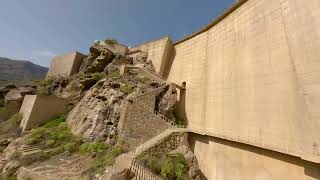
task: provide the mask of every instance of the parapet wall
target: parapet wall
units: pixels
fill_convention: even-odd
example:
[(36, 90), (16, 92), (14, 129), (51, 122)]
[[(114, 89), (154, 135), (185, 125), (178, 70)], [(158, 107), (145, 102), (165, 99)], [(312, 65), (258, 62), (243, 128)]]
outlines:
[(171, 52), (173, 48), (173, 44), (169, 37), (164, 37), (164, 38), (157, 40), (148, 42), (137, 46), (130, 49), (131, 53), (133, 51), (140, 50), (148, 53), (148, 60), (151, 60), (154, 66), (157, 73), (162, 77), (166, 67), (164, 66), (165, 64), (168, 60), (171, 54)]
[(186, 110), (189, 126), (193, 131), (212, 136), (253, 145), (300, 157), (313, 162), (320, 162), (320, 136), (319, 132), (320, 126), (319, 116), (320, 94), (320, 50), (320, 35), (319, 30), (320, 0), (303, 1), (299, 0), (245, 0), (240, 2), (218, 21), (206, 29), (184, 40), (175, 43), (173, 56), (171, 63), (164, 65), (169, 69), (168, 80), (179, 84), (187, 82), (186, 99)]
[(26, 95), (23, 101), (20, 111), (23, 117), (21, 121), (20, 127), (21, 127), (23, 131), (26, 131), (43, 124), (52, 119), (67, 112), (67, 104), (66, 100), (53, 96), (31, 95)]
[(83, 59), (86, 56), (78, 52), (72, 52), (74, 53), (70, 53), (63, 55), (54, 57), (51, 63), (49, 70), (47, 74), (47, 77), (54, 76), (70, 76), (74, 74), (79, 72), (79, 69), (81, 65)]

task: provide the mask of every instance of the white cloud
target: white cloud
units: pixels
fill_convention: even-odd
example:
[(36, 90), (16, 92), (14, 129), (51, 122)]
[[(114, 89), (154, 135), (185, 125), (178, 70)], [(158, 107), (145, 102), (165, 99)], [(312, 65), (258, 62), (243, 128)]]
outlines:
[(56, 53), (53, 52), (47, 49), (38, 49), (40, 50), (35, 50), (31, 52), (32, 59), (31, 61), (37, 64), (48, 67), (50, 65), (52, 58), (56, 56)]
[(44, 50), (46, 49), (42, 50), (36, 50), (31, 53), (35, 56), (37, 56), (51, 58), (57, 55), (53, 52), (49, 50)]

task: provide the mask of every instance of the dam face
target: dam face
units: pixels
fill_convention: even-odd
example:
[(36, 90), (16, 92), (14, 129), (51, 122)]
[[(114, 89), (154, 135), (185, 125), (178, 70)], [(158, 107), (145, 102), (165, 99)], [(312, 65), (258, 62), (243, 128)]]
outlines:
[(153, 47), (152, 55), (159, 58), (154, 58), (156, 69), (161, 76), (168, 81), (180, 84), (186, 81), (185, 112), (190, 128), (193, 133), (190, 138), (204, 175), (209, 179), (312, 179), (320, 179), (320, 132), (320, 26), (320, 0), (243, 0), (238, 2), (216, 20), (205, 28), (175, 43), (162, 43), (161, 48)]

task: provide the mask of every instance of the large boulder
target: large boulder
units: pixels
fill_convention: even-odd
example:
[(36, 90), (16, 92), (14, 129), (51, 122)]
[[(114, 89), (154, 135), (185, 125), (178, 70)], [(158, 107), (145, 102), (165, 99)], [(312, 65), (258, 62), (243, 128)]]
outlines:
[(86, 71), (86, 70), (91, 64), (100, 54), (101, 53), (93, 54), (95, 53), (90, 53), (83, 61), (80, 67), (79, 72), (83, 72), (82, 73)]
[(159, 103), (157, 109), (160, 113), (164, 114), (168, 119), (174, 120), (175, 118), (173, 114), (174, 111), (177, 103), (178, 98), (177, 95), (177, 90), (174, 88), (169, 88), (168, 90), (161, 93), (158, 98)]
[(90, 48), (90, 55), (86, 58), (84, 60), (80, 68), (80, 72), (89, 73), (102, 72), (109, 63), (111, 63), (114, 58), (114, 53), (108, 49), (100, 46), (94, 46)]
[(6, 95), (4, 99), (5, 105), (5, 110), (3, 110), (0, 114), (0, 121), (4, 121), (8, 119), (14, 114), (18, 112), (19, 112), (21, 106), (23, 101), (24, 96), (20, 93), (19, 89), (11, 89)]
[(5, 96), (10, 90), (18, 88), (17, 87), (17, 86), (13, 84), (9, 84), (3, 87), (0, 87), (0, 98), (4, 98)]
[(19, 89), (13, 89), (9, 91), (6, 95), (4, 99), (5, 101), (5, 102), (6, 107), (9, 103), (14, 102), (22, 103), (23, 99), (23, 95), (21, 94)]
[(118, 54), (123, 56), (127, 54), (129, 51), (128, 47), (124, 45), (117, 43), (107, 43), (103, 41), (99, 41), (97, 42), (90, 48), (90, 52), (96, 52), (102, 49), (107, 49), (111, 51), (115, 54)]
[(105, 79), (99, 81), (95, 86), (85, 93), (84, 97), (80, 101), (68, 115), (67, 122), (73, 133), (84, 138), (91, 140), (107, 140), (113, 142), (117, 134), (117, 126), (120, 116), (120, 111), (125, 94), (119, 90), (120, 84), (109, 81)]

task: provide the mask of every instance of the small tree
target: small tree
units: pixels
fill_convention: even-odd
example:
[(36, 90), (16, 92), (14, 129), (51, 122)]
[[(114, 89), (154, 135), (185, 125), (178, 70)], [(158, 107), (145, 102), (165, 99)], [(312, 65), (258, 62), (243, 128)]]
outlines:
[(105, 41), (106, 44), (111, 45), (119, 44), (119, 43), (116, 39), (112, 38), (107, 38)]

